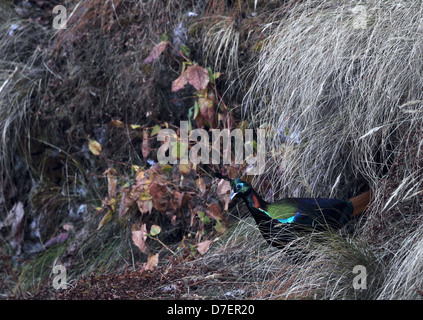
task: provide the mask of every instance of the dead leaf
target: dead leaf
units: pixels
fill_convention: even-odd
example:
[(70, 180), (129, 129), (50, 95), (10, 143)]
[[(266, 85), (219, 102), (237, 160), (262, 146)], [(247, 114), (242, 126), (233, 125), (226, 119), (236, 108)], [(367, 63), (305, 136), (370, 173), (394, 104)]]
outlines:
[(171, 208), (175, 211), (177, 211), (184, 207), (192, 198), (193, 197), (189, 194), (184, 192), (173, 191), (172, 196), (172, 198), (170, 202)]
[(125, 125), (122, 121), (115, 119), (113, 120), (111, 120), (110, 124), (109, 122), (109, 126), (114, 126), (120, 128), (124, 128), (125, 126)]
[(223, 219), (224, 217), (220, 206), (216, 203), (212, 203), (210, 204), (209, 204), (207, 209), (205, 211), (208, 216), (216, 220), (219, 219)]
[(7, 237), (8, 242), (9, 241), (10, 245), (16, 254), (20, 254), (21, 250), (21, 246), (23, 241), (24, 231), (24, 217), (25, 213), (24, 210), (24, 206), (22, 202), (18, 202), (11, 209), (6, 217), (3, 222), (0, 222), (0, 230), (6, 227), (11, 227), (10, 231)]
[(69, 237), (69, 233), (67, 232), (63, 232), (47, 241), (44, 245), (45, 248), (47, 248), (53, 245), (57, 244), (61, 244), (65, 242), (68, 238)]
[(238, 169), (232, 166), (228, 166), (230, 167), (227, 167), (227, 174), (228, 178), (232, 180), (237, 178), (239, 175)]
[(209, 75), (208, 70), (202, 67), (201, 67), (197, 64), (194, 65), (189, 67), (188, 67), (186, 71), (185, 71), (188, 82), (189, 83), (198, 91), (204, 90), (207, 86), (209, 82)]
[(192, 198), (193, 197), (189, 194), (184, 192), (178, 197), (178, 203), (180, 208), (184, 207)]
[(162, 213), (165, 213), (168, 207), (169, 203), (167, 195), (167, 190), (166, 186), (162, 183), (158, 182), (153, 182), (150, 186), (150, 193), (153, 198), (153, 207), (157, 210)]
[(89, 150), (95, 155), (97, 156), (101, 154), (102, 148), (99, 142), (90, 139), (88, 143)]
[(206, 240), (196, 244), (196, 248), (198, 252), (202, 255), (203, 255), (210, 249), (210, 245), (218, 240), (220, 238), (217, 238), (213, 240)]
[(162, 41), (154, 47), (153, 48), (150, 53), (148, 57), (144, 60), (145, 65), (146, 64), (150, 63), (158, 58), (162, 52), (166, 49), (168, 45), (168, 41)]
[(120, 218), (127, 213), (127, 212), (134, 204), (135, 200), (127, 195), (126, 192), (122, 192), (122, 197), (119, 209), (119, 218)]
[(201, 177), (195, 181), (197, 186), (200, 191), (200, 196), (204, 195), (205, 191), (206, 191), (206, 187), (205, 182), (203, 177)]
[(159, 253), (155, 254), (149, 254), (147, 260), (146, 264), (145, 262), (142, 268), (142, 271), (153, 271), (155, 267), (157, 267), (159, 259)]
[(147, 159), (151, 151), (149, 139), (149, 135), (147, 130), (145, 128), (143, 131), (142, 152), (142, 154), (144, 159)]
[(147, 229), (146, 224), (142, 224), (139, 228), (137, 225), (133, 225), (132, 228), (132, 239), (135, 245), (144, 253), (149, 253), (149, 250), (146, 243), (147, 235)]
[(221, 179), (217, 187), (217, 195), (219, 199), (224, 205), (224, 210), (227, 211), (228, 211), (228, 205), (229, 207), (231, 189), (230, 182), (223, 179)]
[(152, 200), (145, 200), (147, 201), (138, 200), (137, 203), (137, 205), (142, 215), (143, 214), (147, 213), (151, 214), (153, 206), (153, 204)]
[(186, 78), (185, 73), (183, 73), (183, 74), (172, 82), (172, 92), (176, 92), (184, 88), (188, 81)]
[(109, 168), (103, 173), (106, 174), (107, 174), (108, 188), (108, 194), (110, 198), (114, 198), (116, 196), (117, 192), (117, 180), (116, 175), (117, 173), (115, 169), (111, 168)]
[(150, 193), (153, 198), (158, 198), (163, 196), (167, 194), (166, 184), (160, 182), (154, 181), (150, 186), (149, 191), (150, 189)]
[(207, 98), (202, 97), (198, 99), (198, 102), (200, 114), (208, 126), (213, 128), (217, 125), (217, 121), (214, 106), (214, 100)]
[(191, 163), (185, 164), (180, 163), (179, 166), (179, 172), (184, 176), (188, 175), (190, 173), (191, 169)]
[(190, 227), (192, 227), (194, 223), (194, 220), (196, 215), (194, 210), (190, 207)]
[(198, 91), (204, 90), (207, 86), (209, 82), (209, 77), (208, 70), (202, 67), (197, 64), (189, 67), (183, 72), (181, 76), (174, 80), (172, 84), (172, 92), (178, 91), (184, 88), (187, 83), (191, 84), (194, 88)]

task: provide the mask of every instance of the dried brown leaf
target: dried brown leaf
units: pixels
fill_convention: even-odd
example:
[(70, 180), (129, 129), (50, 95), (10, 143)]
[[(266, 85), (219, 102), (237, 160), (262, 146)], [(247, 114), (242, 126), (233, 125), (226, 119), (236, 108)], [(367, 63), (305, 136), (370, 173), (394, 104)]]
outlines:
[(237, 178), (239, 175), (238, 169), (232, 166), (229, 166), (227, 169), (227, 174), (228, 178), (232, 180)]
[(132, 230), (132, 239), (135, 245), (144, 253), (149, 253), (149, 250), (146, 243), (147, 235), (147, 229), (146, 224), (142, 224), (139, 228), (137, 225), (133, 225)]
[(167, 195), (167, 189), (165, 185), (163, 183), (154, 181), (150, 186), (150, 193), (153, 198), (153, 207), (157, 210), (162, 213), (166, 212), (167, 209), (169, 205), (169, 203)]
[(117, 192), (117, 180), (116, 175), (117, 173), (115, 169), (111, 168), (109, 168), (103, 173), (107, 174), (108, 188), (108, 194), (110, 198), (114, 198), (116, 196)]
[(216, 220), (219, 219), (223, 220), (224, 217), (223, 214), (221, 207), (216, 203), (213, 203), (209, 204), (207, 209), (205, 211), (208, 216)]
[(143, 266), (142, 270), (147, 271), (153, 271), (158, 264), (159, 260), (159, 253), (155, 254), (149, 254), (147, 261)]
[(209, 77), (208, 70), (202, 67), (197, 64), (189, 67), (184, 71), (180, 77), (173, 81), (172, 86), (172, 92), (178, 91), (184, 88), (187, 83), (191, 84), (194, 88), (198, 91), (204, 90), (207, 86), (209, 82)]
[(201, 177), (195, 181), (197, 186), (200, 191), (200, 196), (204, 195), (205, 191), (206, 191), (206, 187), (205, 182), (203, 177)]
[(127, 195), (126, 192), (122, 192), (122, 197), (119, 209), (119, 218), (120, 218), (127, 213), (128, 210), (134, 205), (135, 201), (135, 200)]
[(211, 99), (202, 97), (198, 99), (199, 109), (200, 107), (200, 113), (203, 118), (206, 122), (208, 126), (213, 127), (215, 127), (217, 123), (216, 118), (214, 107), (214, 101)]
[(230, 200), (230, 193), (231, 191), (230, 182), (223, 179), (221, 179), (217, 187), (217, 195), (219, 199), (224, 205), (224, 210), (228, 211), (228, 208)]
[(188, 175), (190, 173), (191, 169), (191, 163), (185, 164), (180, 163), (179, 166), (179, 172), (184, 176)]
[(157, 59), (161, 54), (167, 47), (168, 46), (168, 42), (166, 41), (162, 41), (154, 47), (153, 48), (150, 53), (148, 57), (144, 60), (144, 63), (148, 64)]
[(155, 181), (150, 185), (149, 192), (150, 190), (150, 195), (154, 198), (159, 198), (164, 196), (167, 194), (167, 190), (166, 185), (160, 182)]
[(58, 235), (49, 239), (45, 244), (44, 242), (44, 247), (47, 248), (53, 245), (57, 244), (61, 244), (65, 242), (68, 238), (69, 237), (69, 233), (67, 232), (63, 232)]
[(142, 215), (143, 214), (147, 213), (151, 214), (153, 206), (153, 204), (152, 200), (148, 200), (144, 201), (142, 200), (138, 200), (137, 203), (137, 205)]
[(148, 131), (145, 128), (143, 131), (142, 152), (142, 154), (144, 159), (147, 159), (151, 151), (151, 149), (150, 144)]
[(12, 208), (3, 222), (0, 222), (0, 231), (4, 227), (11, 227), (10, 233), (7, 238), (11, 246), (16, 252), (18, 254), (20, 253), (24, 235), (24, 218), (25, 214), (23, 202), (17, 202)]
[(172, 92), (175, 92), (180, 90), (183, 89), (188, 82), (187, 78), (186, 77), (184, 72), (183, 74), (172, 82)]
[(203, 255), (210, 249), (210, 245), (218, 240), (220, 238), (217, 238), (213, 240), (205, 240), (196, 244), (196, 248), (198, 252), (202, 255)]
[(208, 70), (196, 64), (187, 68), (188, 69), (184, 72), (189, 83), (198, 91), (204, 90), (207, 86), (209, 82), (209, 75)]
[(124, 128), (125, 126), (125, 125), (122, 121), (115, 119), (113, 120), (111, 120), (109, 124), (109, 127), (112, 126), (120, 128)]

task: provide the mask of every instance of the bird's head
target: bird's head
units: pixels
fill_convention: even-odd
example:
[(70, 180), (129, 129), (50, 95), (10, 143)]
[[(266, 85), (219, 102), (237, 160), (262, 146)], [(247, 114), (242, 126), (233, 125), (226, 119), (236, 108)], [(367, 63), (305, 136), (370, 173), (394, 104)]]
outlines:
[(231, 200), (235, 197), (242, 197), (242, 196), (247, 194), (251, 191), (252, 187), (249, 183), (242, 180), (238, 178), (231, 180), (231, 189), (230, 200)]

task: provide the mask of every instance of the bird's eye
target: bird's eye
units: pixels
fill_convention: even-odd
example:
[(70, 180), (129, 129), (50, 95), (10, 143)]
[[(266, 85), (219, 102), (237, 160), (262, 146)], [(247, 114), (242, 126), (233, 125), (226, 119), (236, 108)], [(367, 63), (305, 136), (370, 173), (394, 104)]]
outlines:
[(242, 189), (242, 185), (243, 184), (239, 183), (237, 184), (236, 184), (235, 188), (237, 189), (235, 190), (239, 190)]

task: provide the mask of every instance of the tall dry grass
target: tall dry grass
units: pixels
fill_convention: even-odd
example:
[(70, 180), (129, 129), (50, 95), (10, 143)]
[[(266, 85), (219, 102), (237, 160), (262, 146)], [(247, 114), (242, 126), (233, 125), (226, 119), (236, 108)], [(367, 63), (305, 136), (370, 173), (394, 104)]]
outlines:
[[(256, 67), (252, 69), (257, 75), (245, 100), (244, 116), (257, 125), (269, 128), (268, 148), (272, 153), (268, 160), (269, 169), (265, 175), (272, 182), (274, 197), (309, 196), (348, 198), (368, 188), (372, 189), (374, 198), (362, 225), (356, 227), (355, 235), (344, 240), (334, 239), (311, 249), (308, 255), (318, 257), (305, 263), (286, 291), (301, 295), (309, 290), (306, 284), (311, 284), (323, 298), (338, 298), (355, 297), (350, 280), (344, 282), (346, 275), (351, 275), (353, 264), (364, 260), (368, 270), (378, 270), (369, 274), (370, 287), (360, 294), (360, 298), (420, 298), (421, 283), (417, 275), (423, 264), (418, 253), (421, 246), (422, 164), (423, 68), (422, 51), (423, 6), (420, 2), (398, 1), (369, 1), (364, 4), (354, 1), (303, 1), (294, 3), (287, 9), (287, 17), (281, 21), (267, 40)], [(255, 180), (259, 189), (262, 177)], [(327, 264), (328, 270), (320, 269)], [(286, 282), (282, 276), (280, 283)]]

